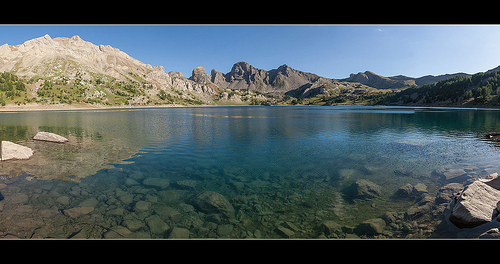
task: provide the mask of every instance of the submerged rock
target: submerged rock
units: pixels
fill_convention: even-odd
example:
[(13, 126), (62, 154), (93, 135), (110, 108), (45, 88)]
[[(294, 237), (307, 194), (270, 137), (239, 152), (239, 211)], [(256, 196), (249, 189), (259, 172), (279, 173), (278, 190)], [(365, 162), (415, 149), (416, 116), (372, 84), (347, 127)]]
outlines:
[(322, 230), (324, 234), (328, 237), (335, 237), (343, 233), (342, 228), (339, 224), (333, 221), (329, 220), (325, 221), (323, 221), (320, 226), (320, 230)]
[(449, 203), (456, 194), (458, 198), (458, 196), (460, 191), (463, 189), (463, 185), (459, 183), (449, 183), (439, 189), (435, 200), (436, 204)]
[(206, 191), (196, 196), (193, 200), (194, 205), (198, 207), (198, 208), (206, 213), (221, 213), (226, 216), (231, 218), (234, 217), (234, 209), (230, 202), (222, 195), (216, 192), (210, 191)]
[(190, 231), (187, 229), (186, 228), (174, 227), (171, 232), (169, 236), (170, 239), (185, 239), (189, 238), (190, 234)]
[(353, 197), (353, 198), (362, 199), (370, 199), (375, 198), (381, 195), (381, 187), (378, 185), (370, 181), (362, 179), (360, 179), (353, 183), (350, 187), (348, 191)]
[(112, 239), (125, 238), (131, 234), (132, 232), (125, 227), (123, 226), (116, 226), (109, 228), (109, 230), (102, 236), (107, 239)]
[(162, 189), (163, 189), (167, 188), (170, 184), (169, 179), (159, 178), (150, 177), (143, 180), (143, 184), (147, 186), (156, 187)]
[(410, 184), (406, 184), (406, 185), (401, 187), (396, 191), (395, 195), (399, 197), (408, 197), (413, 198), (422, 196), (424, 194), (428, 193), (426, 185), (419, 183), (414, 186)]
[(439, 168), (441, 169), (434, 170), (432, 173), (433, 175), (438, 177), (445, 181), (446, 182), (463, 182), (470, 178), (470, 177), (464, 169), (459, 168), (455, 169), (449, 168)]
[(276, 233), (285, 238), (293, 238), (295, 235), (295, 233), (291, 230), (282, 226), (278, 226), (275, 230)]
[(384, 230), (386, 228), (386, 224), (384, 220), (381, 218), (373, 218), (375, 219), (370, 219), (365, 221), (361, 223), (356, 227), (355, 232), (360, 235), (374, 235), (381, 234)]
[(141, 212), (146, 211), (150, 208), (151, 204), (150, 202), (144, 201), (138, 201), (135, 205), (134, 210), (135, 208), (135, 211)]
[(153, 215), (145, 219), (146, 222), (149, 228), (151, 233), (156, 234), (162, 234), (170, 229), (170, 226), (163, 221), (158, 215)]
[(33, 151), (31, 148), (27, 147), (8, 141), (2, 141), (1, 144), (1, 160), (3, 161), (15, 159), (22, 160), (26, 160), (32, 157), (33, 155)]
[(47, 132), (38, 132), (34, 137), (33, 139), (35, 140), (53, 142), (60, 143), (64, 143), (69, 141), (68, 139), (64, 137), (53, 133)]
[(80, 207), (76, 207), (69, 209), (63, 210), (63, 213), (68, 216), (72, 218), (76, 218), (81, 216), (84, 215), (91, 213), (95, 208), (91, 206), (82, 206)]

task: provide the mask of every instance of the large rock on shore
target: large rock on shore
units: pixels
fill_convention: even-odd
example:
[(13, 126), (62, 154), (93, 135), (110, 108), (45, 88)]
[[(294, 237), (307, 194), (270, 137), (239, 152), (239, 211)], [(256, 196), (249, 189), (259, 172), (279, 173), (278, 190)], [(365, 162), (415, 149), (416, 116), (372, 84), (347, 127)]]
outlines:
[(450, 221), (458, 227), (462, 228), (466, 227), (470, 228), (492, 221), (494, 217), (498, 214), (497, 208), (497, 204), (500, 200), (500, 176), (493, 179), (483, 179), (477, 180), (465, 187), (465, 189), (457, 199), (450, 215)]
[(22, 160), (26, 160), (33, 156), (33, 151), (31, 148), (27, 147), (8, 141), (2, 141), (1, 144), (1, 160), (3, 161), (15, 159)]
[(46, 141), (60, 143), (64, 143), (69, 141), (68, 139), (64, 137), (53, 133), (47, 132), (38, 132), (34, 137), (33, 139), (36, 140), (42, 141)]

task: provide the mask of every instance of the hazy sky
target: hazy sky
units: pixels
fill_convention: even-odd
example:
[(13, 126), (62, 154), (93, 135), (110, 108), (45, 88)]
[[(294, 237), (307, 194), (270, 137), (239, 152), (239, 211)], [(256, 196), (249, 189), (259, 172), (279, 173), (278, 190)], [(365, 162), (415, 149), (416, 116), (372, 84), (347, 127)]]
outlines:
[(0, 44), (18, 45), (27, 40), (49, 34), (52, 38), (79, 35), (82, 39), (97, 44), (110, 45), (145, 63), (164, 66), (165, 71), (178, 70), (188, 77), (196, 66), (203, 66), (208, 74), (213, 68), (225, 73), (229, 72), (233, 64), (240, 61), (245, 61), (258, 68), (269, 70), (286, 64), (293, 68), (331, 78), (346, 78), (351, 73), (363, 72), (367, 70), (385, 76), (403, 75), (417, 77), (430, 74), (435, 75), (459, 72), (474, 73), (500, 66), (500, 26), (492, 25), (343, 25), (66, 25), (0, 25)]

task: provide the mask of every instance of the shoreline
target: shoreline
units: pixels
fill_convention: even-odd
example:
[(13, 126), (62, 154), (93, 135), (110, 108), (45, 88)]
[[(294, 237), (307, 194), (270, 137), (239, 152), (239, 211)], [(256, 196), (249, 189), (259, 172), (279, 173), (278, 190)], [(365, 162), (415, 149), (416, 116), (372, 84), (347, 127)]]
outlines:
[(10, 112), (45, 111), (57, 111), (80, 110), (98, 110), (121, 109), (125, 109), (148, 108), (156, 108), (179, 107), (185, 107), (182, 105), (173, 104), (165, 105), (155, 105), (133, 106), (115, 106), (93, 105), (78, 105), (58, 104), (50, 105), (34, 103), (23, 105), (8, 105), (0, 107), (0, 112)]
[[(60, 111), (83, 110), (91, 110), (134, 109), (148, 109), (178, 107), (216, 107), (239, 106), (253, 106), (251, 105), (212, 105), (214, 104), (192, 105), (166, 104), (160, 105), (142, 105), (132, 106), (128, 105), (114, 106), (97, 105), (83, 104), (74, 104), (70, 105), (66, 104), (50, 104), (28, 103), (30, 104), (23, 105), (9, 104), (5, 106), (0, 106), (0, 112), (18, 112), (41, 111)], [(375, 107), (412, 107), (447, 108), (470, 109), (500, 110), (500, 107), (484, 106), (478, 106), (474, 107), (466, 106), (453, 106), (431, 105), (426, 106), (420, 105), (372, 105)], [(276, 105), (279, 106), (325, 106), (323, 105)], [(359, 105), (337, 105), (340, 106), (361, 106)], [(363, 106), (371, 106), (369, 105), (360, 105)]]

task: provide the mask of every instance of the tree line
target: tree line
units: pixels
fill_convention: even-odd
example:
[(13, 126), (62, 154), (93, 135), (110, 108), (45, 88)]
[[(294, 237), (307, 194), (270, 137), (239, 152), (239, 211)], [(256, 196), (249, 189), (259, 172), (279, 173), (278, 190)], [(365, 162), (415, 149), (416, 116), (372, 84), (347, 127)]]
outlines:
[(469, 102), (484, 104), (500, 105), (500, 71), (493, 71), (491, 72), (482, 72), (469, 76), (456, 76), (435, 83), (424, 85), (419, 87), (415, 86), (411, 87), (400, 92), (387, 93), (379, 98), (376, 104), (414, 104), (418, 105), (439, 104), (447, 103), (451, 105), (457, 105)]

